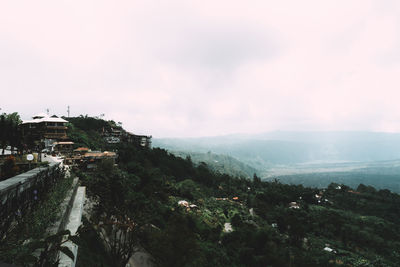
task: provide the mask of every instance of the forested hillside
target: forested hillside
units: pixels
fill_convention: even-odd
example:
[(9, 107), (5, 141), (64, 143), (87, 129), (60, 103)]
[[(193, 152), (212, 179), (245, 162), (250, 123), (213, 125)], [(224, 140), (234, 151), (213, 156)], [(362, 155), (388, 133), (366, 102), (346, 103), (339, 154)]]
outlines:
[[(398, 266), (400, 262), (400, 196), (387, 190), (377, 191), (370, 187), (360, 186), (357, 191), (346, 186), (333, 184), (325, 190), (282, 184), (278, 182), (263, 182), (256, 176), (253, 180), (236, 178), (226, 175), (213, 173), (204, 165), (194, 167), (192, 162), (175, 156), (162, 149), (144, 150), (128, 146), (120, 146), (119, 168), (105, 164), (95, 173), (79, 173), (92, 196), (98, 198), (98, 204), (91, 218), (92, 225), (97, 225), (106, 218), (117, 218), (123, 230), (127, 230), (130, 222), (134, 222), (131, 229), (135, 234), (130, 237), (134, 245), (140, 245), (148, 251), (159, 266), (369, 266)], [(88, 246), (84, 249), (85, 259), (80, 258), (80, 266), (96, 265), (100, 262), (92, 262), (98, 250), (92, 252)], [(120, 255), (109, 254), (102, 259), (105, 262), (115, 262)], [(230, 223), (232, 231), (226, 227), (226, 223)]]
[(82, 115), (78, 117), (73, 117), (65, 118), (70, 122), (68, 125), (68, 137), (75, 143), (74, 146), (77, 147), (87, 147), (93, 150), (103, 150), (113, 148), (113, 146), (111, 146), (105, 142), (102, 133), (105, 131), (109, 131), (113, 128), (122, 129), (113, 121), (106, 121), (100, 118), (94, 117), (84, 116)]
[(78, 257), (78, 266), (123, 266), (135, 250), (140, 247), (150, 254), (155, 264), (159, 266), (399, 266), (400, 259), (400, 196), (387, 190), (379, 190), (361, 185), (356, 189), (333, 183), (326, 189), (322, 189), (282, 184), (278, 181), (264, 182), (255, 175), (252, 179), (238, 178), (211, 171), (205, 163), (195, 166), (189, 157), (185, 159), (176, 156), (163, 149), (145, 149), (122, 143), (118, 145), (118, 167), (106, 161), (94, 172), (76, 171), (82, 183), (87, 186), (92, 205), (84, 226), (80, 231), (81, 242)]
[(356, 189), (359, 184), (363, 184), (371, 186), (375, 186), (376, 190), (381, 189), (389, 189), (393, 192), (400, 193), (400, 174), (389, 174), (367, 173), (359, 172), (353, 171), (355, 172), (336, 172), (306, 173), (302, 174), (288, 175), (276, 176), (276, 179), (284, 183), (295, 184), (301, 184), (305, 186), (311, 186), (325, 188), (333, 181), (337, 183), (345, 184)]
[(193, 152), (170, 151), (173, 155), (179, 156), (183, 158), (190, 157), (194, 164), (199, 164), (203, 162), (207, 164), (210, 169), (215, 172), (223, 173), (238, 177), (244, 177), (249, 178), (253, 177), (253, 174), (259, 172), (258, 170), (248, 165), (241, 162), (234, 158), (227, 155), (216, 154), (209, 152), (205, 153)]

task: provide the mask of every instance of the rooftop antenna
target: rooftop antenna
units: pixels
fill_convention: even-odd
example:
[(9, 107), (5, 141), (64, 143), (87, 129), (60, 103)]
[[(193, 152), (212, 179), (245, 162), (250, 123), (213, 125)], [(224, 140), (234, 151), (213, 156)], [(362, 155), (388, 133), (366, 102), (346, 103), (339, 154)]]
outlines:
[(68, 118), (70, 117), (70, 106), (67, 106)]

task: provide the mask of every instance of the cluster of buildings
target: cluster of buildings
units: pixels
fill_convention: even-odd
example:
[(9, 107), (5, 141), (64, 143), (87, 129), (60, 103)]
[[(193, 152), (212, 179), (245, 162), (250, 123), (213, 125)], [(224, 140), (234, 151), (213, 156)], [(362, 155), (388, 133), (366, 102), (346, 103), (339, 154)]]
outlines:
[(118, 155), (114, 152), (104, 151), (105, 152), (97, 151), (92, 151), (88, 148), (84, 147), (81, 147), (76, 149), (64, 159), (64, 163), (68, 165), (78, 166), (84, 169), (95, 169), (97, 166), (97, 164), (105, 160), (111, 161), (113, 165)]
[(122, 142), (132, 143), (137, 145), (138, 146), (149, 148), (151, 147), (151, 143), (152, 136), (140, 135), (136, 135), (118, 128), (111, 128), (110, 132), (103, 129), (102, 135), (107, 143), (112, 144), (116, 144)]
[[(31, 149), (40, 152), (60, 154), (64, 155), (66, 163), (82, 165), (86, 168), (94, 168), (99, 161), (106, 159), (113, 160), (114, 162), (117, 156), (115, 152), (110, 152), (92, 151), (88, 148), (84, 148), (82, 147), (74, 150), (74, 142), (70, 140), (67, 134), (68, 127), (67, 125), (68, 121), (55, 115), (51, 116), (45, 113), (41, 113), (32, 117), (32, 119), (25, 121), (20, 125), (25, 144)], [(124, 131), (123, 129), (111, 128), (111, 130), (105, 131), (103, 130), (101, 134), (106, 142), (110, 144), (116, 144), (122, 142), (126, 142), (135, 144), (140, 147), (151, 148), (151, 136), (137, 135)]]

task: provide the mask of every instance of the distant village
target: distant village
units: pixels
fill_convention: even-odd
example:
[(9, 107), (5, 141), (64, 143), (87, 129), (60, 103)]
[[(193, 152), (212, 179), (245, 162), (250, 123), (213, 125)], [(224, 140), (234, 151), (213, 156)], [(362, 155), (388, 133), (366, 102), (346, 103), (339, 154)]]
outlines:
[[(18, 148), (9, 146), (5, 149), (1, 149), (0, 156), (6, 156), (12, 154), (22, 154), (22, 152), (33, 155), (35, 162), (46, 161), (46, 157), (57, 157), (63, 160), (64, 164), (75, 166), (82, 168), (89, 169), (96, 168), (98, 162), (106, 159), (114, 162), (117, 157), (117, 153), (112, 151), (93, 151), (88, 147), (78, 147), (68, 135), (68, 118), (62, 118), (55, 115), (51, 115), (45, 113), (41, 113), (33, 116), (31, 120), (22, 121), (18, 126), (20, 131), (23, 144), (23, 151), (18, 151)], [(121, 127), (108, 127), (110, 128), (101, 130), (101, 135), (105, 142), (111, 145), (123, 142), (130, 143), (143, 148), (150, 148), (152, 136), (138, 135), (126, 131)]]

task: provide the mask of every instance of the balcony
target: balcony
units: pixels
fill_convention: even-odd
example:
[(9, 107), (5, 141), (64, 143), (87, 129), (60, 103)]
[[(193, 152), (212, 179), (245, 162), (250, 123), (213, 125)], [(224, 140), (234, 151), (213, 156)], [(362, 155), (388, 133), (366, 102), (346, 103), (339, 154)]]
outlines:
[(56, 129), (62, 130), (66, 130), (69, 128), (66, 126), (51, 126), (47, 125), (46, 128), (47, 129), (51, 129), (58, 130)]
[(51, 139), (67, 139), (67, 134), (65, 133), (45, 133), (44, 136), (44, 138)]

